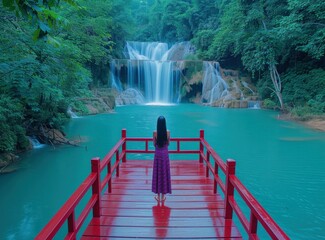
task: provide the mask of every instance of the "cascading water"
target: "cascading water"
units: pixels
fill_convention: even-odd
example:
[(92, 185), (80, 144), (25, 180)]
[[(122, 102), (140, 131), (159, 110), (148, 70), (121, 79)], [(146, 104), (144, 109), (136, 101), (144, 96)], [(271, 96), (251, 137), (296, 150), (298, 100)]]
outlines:
[[(189, 43), (178, 43), (169, 48), (167, 43), (153, 42), (127, 42), (126, 49), (129, 58), (126, 63), (121, 65), (115, 60), (111, 62), (111, 76), (112, 86), (120, 92), (128, 88), (136, 89), (141, 92), (144, 97), (146, 102), (163, 103), (175, 103), (179, 99), (180, 89), (180, 77), (179, 62), (184, 59), (185, 55), (189, 53), (190, 45)], [(125, 74), (127, 79), (124, 85), (122, 83), (121, 78), (121, 70), (122, 66), (126, 68)], [(119, 69), (117, 74), (114, 69)], [(125, 89), (121, 86), (126, 86)]]
[(204, 64), (204, 74), (202, 90), (202, 102), (206, 102), (210, 104), (219, 99), (223, 98), (227, 96), (229, 92), (227, 83), (224, 81), (220, 74), (220, 67), (218, 62), (208, 62), (206, 61), (202, 64)]
[(35, 136), (32, 136), (28, 137), (28, 138), (34, 149), (42, 148), (42, 147), (46, 146), (45, 144), (41, 144)]
[[(170, 49), (167, 43), (153, 42), (127, 42), (125, 49), (125, 54), (129, 59), (116, 59), (111, 61), (110, 66), (111, 80), (112, 88), (116, 89), (119, 93), (115, 100), (117, 105), (140, 104), (147, 103), (162, 104), (166, 104), (182, 102), (199, 102), (213, 106), (220, 107), (250, 107), (249, 100), (256, 100), (256, 97), (250, 98), (256, 94), (248, 83), (249, 79), (239, 77), (236, 71), (223, 69), (221, 74), (221, 69), (218, 62), (214, 62), (193, 60), (185, 60), (185, 56), (191, 52), (192, 48), (189, 42), (185, 42), (174, 44)], [(256, 103), (253, 108), (257, 108)]]

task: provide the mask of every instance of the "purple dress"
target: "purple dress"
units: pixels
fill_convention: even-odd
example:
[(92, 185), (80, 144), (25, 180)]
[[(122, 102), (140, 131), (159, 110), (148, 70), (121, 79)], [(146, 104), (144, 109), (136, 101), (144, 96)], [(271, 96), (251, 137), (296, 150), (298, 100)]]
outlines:
[(168, 144), (166, 144), (162, 147), (155, 146), (155, 151), (153, 167), (152, 182), (152, 192), (156, 193), (157, 194), (161, 193), (162, 194), (170, 193), (170, 195), (172, 191), (171, 188), (170, 165), (168, 150)]

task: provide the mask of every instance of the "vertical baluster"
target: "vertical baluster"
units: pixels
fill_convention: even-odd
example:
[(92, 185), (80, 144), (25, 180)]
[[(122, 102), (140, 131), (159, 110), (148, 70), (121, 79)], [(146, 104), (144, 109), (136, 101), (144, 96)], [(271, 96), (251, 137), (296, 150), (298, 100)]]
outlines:
[(201, 129), (200, 132), (200, 149), (199, 158), (199, 162), (202, 163), (203, 161), (202, 154), (205, 154), (203, 153), (204, 147), (202, 143), (202, 140), (204, 140), (204, 130)]
[(257, 224), (258, 222), (256, 217), (251, 211), (250, 217), (249, 232), (250, 236), (251, 234), (255, 235), (257, 232)]
[(116, 176), (119, 177), (119, 164), (120, 166), (119, 159), (119, 152), (117, 149), (116, 156), (116, 162), (118, 162), (118, 164), (116, 170)]
[(100, 176), (100, 160), (97, 156), (97, 158), (93, 158), (91, 161), (91, 165), (92, 173), (96, 173), (96, 179), (92, 186), (92, 193), (93, 195), (97, 194), (97, 200), (93, 208), (93, 217), (99, 217), (100, 215), (100, 209), (101, 201), (100, 203), (101, 197), (100, 198), (101, 193), (101, 189)]
[(219, 170), (218, 165), (216, 159), (214, 162), (214, 171), (215, 175), (214, 182), (214, 191), (215, 195), (217, 192), (217, 180), (218, 179), (215, 179), (219, 177), (218, 172), (218, 168)]
[(112, 178), (111, 171), (112, 173), (111, 166), (111, 159), (110, 159), (107, 165), (107, 175), (111, 175), (111, 177), (108, 181), (108, 193), (111, 193), (112, 189)]
[(126, 137), (126, 129), (122, 129), (122, 139), (124, 139), (124, 143), (122, 145), (122, 154), (124, 154), (123, 157), (122, 162), (126, 162), (126, 139), (125, 141)]
[(73, 212), (69, 215), (68, 220), (68, 230), (69, 234), (72, 234), (73, 236), (73, 238), (69, 238), (75, 240), (76, 238), (75, 234), (76, 228), (75, 215), (75, 211), (71, 211)]
[(234, 160), (230, 159), (227, 160), (226, 177), (226, 184), (225, 203), (225, 219), (232, 219), (233, 210), (230, 204), (229, 198), (234, 196), (234, 187), (231, 183), (230, 180), (230, 176), (235, 174), (235, 167), (236, 163)]
[(206, 158), (207, 161), (206, 166), (206, 177), (209, 177), (209, 169), (208, 164), (210, 161), (210, 154), (208, 150), (207, 149)]

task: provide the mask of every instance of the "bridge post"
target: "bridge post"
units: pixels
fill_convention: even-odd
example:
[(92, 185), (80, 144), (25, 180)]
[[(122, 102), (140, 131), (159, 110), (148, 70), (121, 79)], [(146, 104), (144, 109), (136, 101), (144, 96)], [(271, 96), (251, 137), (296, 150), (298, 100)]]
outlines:
[[(115, 157), (117, 163), (118, 162), (120, 161), (119, 156), (119, 150), (117, 150), (116, 155), (116, 159)], [(120, 164), (118, 164), (116, 168), (116, 176), (119, 177), (119, 168)]]
[(235, 168), (236, 164), (235, 160), (231, 159), (227, 159), (226, 178), (226, 183), (225, 202), (225, 219), (232, 219), (233, 210), (230, 203), (230, 198), (233, 198), (234, 196), (234, 187), (230, 181), (230, 176), (235, 174)]
[[(218, 165), (216, 161), (214, 163), (214, 172), (217, 177), (218, 175)], [(216, 195), (217, 191), (217, 182), (215, 178), (214, 179), (214, 192)]]
[(200, 151), (199, 158), (199, 162), (202, 163), (203, 161), (202, 155), (205, 153), (203, 153), (204, 151), (204, 147), (202, 143), (202, 140), (204, 140), (204, 130), (201, 129), (200, 132)]
[(249, 230), (249, 234), (257, 234), (257, 228), (258, 222), (256, 217), (252, 211), (251, 212), (250, 217)]
[(100, 217), (100, 211), (101, 199), (101, 195), (100, 176), (100, 158), (96, 157), (91, 160), (91, 165), (92, 173), (96, 173), (96, 179), (92, 186), (92, 195), (93, 195), (97, 194), (97, 200), (93, 208), (93, 217)]
[(75, 211), (72, 211), (68, 218), (68, 232), (71, 234), (72, 238), (70, 238), (74, 240), (76, 239), (75, 235), (76, 237), (76, 232), (75, 234), (76, 228), (75, 213)]
[(125, 141), (126, 137), (126, 129), (122, 129), (122, 139), (124, 139), (124, 141), (122, 145), (122, 153), (123, 155), (122, 162), (126, 162), (126, 139)]
[[(111, 193), (112, 189), (112, 176), (108, 182), (108, 193)], [(107, 165), (107, 174), (110, 175), (111, 175), (112, 170), (111, 169), (111, 161), (109, 161)]]
[(206, 156), (206, 176), (208, 179), (209, 175), (209, 168), (208, 163), (210, 163), (210, 153), (211, 152), (207, 151)]

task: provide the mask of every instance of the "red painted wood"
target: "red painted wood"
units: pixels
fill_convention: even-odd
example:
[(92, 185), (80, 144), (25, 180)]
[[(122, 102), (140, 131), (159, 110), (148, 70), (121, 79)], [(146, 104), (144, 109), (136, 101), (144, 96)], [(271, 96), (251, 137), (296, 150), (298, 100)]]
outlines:
[(271, 217), (263, 208), (260, 204), (253, 196), (245, 187), (236, 176), (231, 176), (230, 180), (234, 187), (234, 188), (238, 189), (241, 196), (244, 200), (251, 210), (251, 214), (254, 214), (254, 219), (252, 216), (250, 220), (254, 222), (252, 222), (248, 223), (254, 227), (255, 227), (255, 221), (258, 220), (263, 226), (266, 231), (272, 238), (273, 239), (290, 239), (285, 233), (276, 223)]
[[(235, 167), (228, 167), (220, 157), (204, 139), (204, 132), (200, 130), (200, 138), (171, 138), (169, 153), (182, 154), (198, 154), (200, 161), (185, 161), (181, 160), (171, 161), (171, 166), (173, 194), (168, 196), (164, 206), (157, 205), (151, 192), (152, 160), (126, 160), (129, 153), (137, 153), (153, 155), (154, 151), (148, 150), (153, 138), (132, 138), (126, 137), (126, 130), (122, 129), (122, 137), (104, 158), (97, 170), (93, 171), (35, 239), (52, 239), (64, 222), (68, 221), (69, 229), (66, 239), (74, 239), (90, 211), (93, 207), (94, 217), (84, 233), (83, 239), (123, 239), (144, 238), (148, 239), (165, 238), (214, 238), (241, 239), (239, 232), (232, 222), (232, 212), (236, 212), (250, 239), (257, 239), (257, 226), (262, 225), (272, 239), (290, 239), (255, 199), (235, 175)], [(84, 197), (92, 184), (93, 194), (77, 219), (73, 221), (76, 206)], [(234, 198), (235, 189), (251, 212), (251, 217), (249, 222)], [(183, 149), (181, 142), (198, 142), (198, 150)], [(127, 141), (142, 142), (136, 149), (127, 148)], [(220, 195), (215, 193), (218, 186), (226, 196), (226, 200), (222, 200)], [(99, 174), (106, 168), (108, 172), (102, 181), (99, 181)], [(102, 195), (102, 190), (108, 186), (107, 194)], [(226, 178), (226, 182), (219, 175), (218, 169)]]
[(100, 215), (100, 207), (101, 201), (100, 196), (101, 198), (101, 194), (100, 187), (101, 189), (100, 178), (100, 159), (98, 158), (93, 158), (91, 161), (91, 165), (92, 173), (95, 173), (97, 176), (95, 181), (92, 186), (92, 195), (96, 195), (97, 196), (97, 200), (94, 206), (93, 213), (93, 217), (99, 217)]
[(234, 194), (234, 187), (231, 183), (230, 180), (230, 176), (234, 175), (235, 173), (235, 165), (236, 165), (235, 161), (231, 160), (227, 160), (226, 179), (226, 184), (225, 203), (225, 218), (228, 219), (232, 219), (232, 213), (233, 215), (232, 207), (230, 203), (229, 198), (233, 198)]
[[(97, 176), (93, 173), (91, 173), (67, 201), (62, 207), (47, 224), (35, 238), (35, 240), (38, 240), (53, 239), (58, 231), (59, 231), (61, 227), (69, 217), (70, 215), (74, 210), (79, 202), (83, 197), (86, 193), (90, 187), (95, 181)], [(83, 220), (79, 219), (76, 221), (80, 222)]]
[(193, 226), (187, 227), (179, 227), (175, 228), (169, 227), (169, 222), (167, 222), (166, 226), (154, 227), (131, 227), (129, 226), (125, 227), (115, 226), (117, 227), (103, 226), (89, 226), (81, 239), (87, 239), (83, 237), (90, 236), (103, 237), (110, 238), (114, 237), (127, 238), (144, 238), (165, 239), (169, 238), (184, 239), (191, 239), (195, 238), (197, 239), (210, 238), (214, 239), (219, 238), (241, 238), (241, 236), (236, 228), (232, 228), (225, 231), (225, 227), (214, 227), (216, 228), (206, 227), (194, 228)]
[[(142, 217), (138, 217), (136, 221), (130, 222), (128, 217), (116, 217), (104, 216), (100, 218), (93, 218), (89, 225), (111, 225), (120, 226), (147, 227), (162, 226), (167, 221), (164, 219), (156, 219), (154, 222), (152, 218)], [(200, 227), (218, 227), (225, 226), (236, 227), (232, 222), (228, 223), (224, 219), (220, 218), (217, 219), (205, 218), (204, 221), (198, 221), (198, 218), (185, 218), (180, 217), (176, 218), (170, 218), (168, 221), (170, 226), (177, 227), (187, 227), (191, 226)]]
[(227, 237), (230, 239), (241, 239), (241, 236), (236, 227), (231, 221), (227, 222), (224, 218), (224, 201), (221, 196), (213, 193), (213, 180), (205, 177), (205, 166), (197, 161), (179, 161), (171, 162), (172, 182), (173, 193), (167, 196), (167, 200), (163, 206), (158, 206), (151, 189), (152, 162), (142, 161), (129, 161), (120, 165), (120, 176), (112, 179), (112, 189), (111, 193), (105, 193), (101, 199), (101, 218), (93, 218), (83, 235), (82, 239), (86, 239), (115, 238), (149, 238), (153, 239), (164, 238), (195, 238), (199, 239), (204, 238), (220, 238)]
[[(109, 201), (113, 202), (120, 201), (130, 202), (145, 201), (152, 201), (152, 194), (148, 194), (144, 195), (143, 194), (139, 195), (112, 195), (114, 194), (106, 195), (102, 196), (102, 201)], [(177, 196), (173, 195), (172, 198), (173, 202), (181, 202), (186, 200), (188, 202), (199, 202), (203, 201), (207, 202), (222, 201), (223, 203), (223, 199), (218, 195), (219, 196), (211, 195), (199, 196), (195, 195), (189, 196), (181, 195)], [(149, 189), (148, 192), (150, 191)]]

